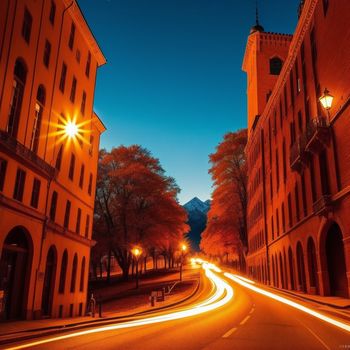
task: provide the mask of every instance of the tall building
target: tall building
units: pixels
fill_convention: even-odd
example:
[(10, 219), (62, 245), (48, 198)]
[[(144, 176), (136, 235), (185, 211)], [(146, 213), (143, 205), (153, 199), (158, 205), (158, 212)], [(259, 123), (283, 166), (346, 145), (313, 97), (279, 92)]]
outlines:
[[(242, 67), (247, 74), (248, 126), (249, 137), (246, 150), (248, 163), (248, 250), (247, 262), (250, 275), (262, 282), (276, 287), (314, 294), (350, 297), (350, 161), (350, 139), (348, 135), (350, 124), (350, 48), (348, 44), (350, 37), (350, 2), (346, 0), (308, 0), (300, 2), (298, 23), (294, 35), (288, 35), (266, 32), (258, 22), (252, 29), (248, 39)], [(326, 109), (321, 102), (332, 102)]]
[(104, 57), (76, 1), (66, 0), (1, 0), (0, 5), (0, 319), (6, 319), (77, 316), (84, 313), (87, 295), (87, 283), (90, 252), (95, 188), (100, 134), (106, 129), (93, 110), (93, 105), (97, 68), (106, 62)]

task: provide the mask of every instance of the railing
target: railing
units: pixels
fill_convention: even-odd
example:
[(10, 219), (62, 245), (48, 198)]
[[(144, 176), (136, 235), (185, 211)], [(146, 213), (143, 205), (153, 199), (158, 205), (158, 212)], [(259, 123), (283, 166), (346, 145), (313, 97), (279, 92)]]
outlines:
[(8, 151), (8, 153), (13, 154), (20, 158), (24, 163), (28, 163), (49, 177), (54, 178), (56, 170), (45, 161), (39, 157), (31, 150), (20, 143), (6, 132), (0, 129), (0, 145)]
[(293, 170), (297, 170), (297, 171), (301, 170), (302, 167), (306, 160), (305, 146), (306, 144), (306, 135), (304, 134), (303, 133), (291, 147), (290, 152), (290, 166), (291, 166)]

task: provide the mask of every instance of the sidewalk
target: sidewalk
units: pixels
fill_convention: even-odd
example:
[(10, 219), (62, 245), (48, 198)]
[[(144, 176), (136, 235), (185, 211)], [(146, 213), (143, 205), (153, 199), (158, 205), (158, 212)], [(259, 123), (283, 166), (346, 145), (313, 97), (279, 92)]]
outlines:
[[(135, 289), (135, 281), (122, 282), (111, 286), (95, 289), (94, 293), (98, 294), (102, 301), (102, 318), (99, 317), (98, 306), (96, 309), (95, 318), (89, 316), (59, 319), (46, 319), (0, 323), (0, 344), (4, 344), (13, 340), (25, 339), (32, 338), (39, 335), (57, 333), (63, 330), (85, 328), (94, 323), (98, 324), (105, 323), (139, 314), (153, 310), (157, 310), (175, 305), (185, 301), (196, 293), (199, 286), (199, 270), (194, 270), (186, 267), (183, 276), (183, 281), (179, 283), (179, 273), (175, 272), (144, 278), (139, 280), (139, 289)], [(152, 308), (149, 297), (152, 291), (164, 288), (167, 292), (168, 286), (173, 287), (170, 293), (166, 293), (164, 302), (157, 302)]]

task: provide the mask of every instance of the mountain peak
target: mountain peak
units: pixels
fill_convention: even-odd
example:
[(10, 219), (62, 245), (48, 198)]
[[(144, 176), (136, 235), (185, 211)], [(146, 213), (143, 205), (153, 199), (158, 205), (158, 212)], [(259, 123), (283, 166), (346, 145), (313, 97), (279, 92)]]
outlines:
[(195, 197), (190, 200), (190, 201), (183, 205), (184, 208), (188, 211), (193, 211), (197, 210), (205, 214), (208, 212), (210, 205), (210, 201), (208, 200), (204, 202), (199, 199), (198, 197)]

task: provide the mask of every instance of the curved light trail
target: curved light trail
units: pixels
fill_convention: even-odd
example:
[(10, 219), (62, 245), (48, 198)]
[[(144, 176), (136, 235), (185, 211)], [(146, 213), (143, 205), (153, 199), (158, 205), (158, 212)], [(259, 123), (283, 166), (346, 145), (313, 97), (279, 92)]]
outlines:
[(326, 322), (344, 330), (350, 333), (350, 325), (322, 314), (314, 310), (300, 304), (278, 295), (255, 286), (256, 283), (241, 276), (235, 275), (228, 273), (223, 273), (226, 277), (247, 288), (258, 293), (285, 304), (295, 308), (299, 310), (315, 317)]
[(215, 287), (215, 291), (213, 295), (204, 301), (180, 311), (177, 311), (157, 316), (149, 317), (143, 319), (101, 327), (81, 331), (36, 341), (8, 348), (8, 350), (17, 350), (36, 346), (67, 339), (81, 336), (89, 334), (98, 333), (115, 330), (135, 327), (164, 322), (190, 317), (214, 310), (228, 303), (233, 297), (233, 290), (231, 286), (221, 278), (215, 274), (212, 270), (217, 271), (222, 271), (215, 266), (216, 265), (206, 263), (202, 261), (197, 261), (201, 263), (207, 277)]

